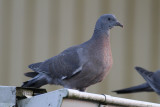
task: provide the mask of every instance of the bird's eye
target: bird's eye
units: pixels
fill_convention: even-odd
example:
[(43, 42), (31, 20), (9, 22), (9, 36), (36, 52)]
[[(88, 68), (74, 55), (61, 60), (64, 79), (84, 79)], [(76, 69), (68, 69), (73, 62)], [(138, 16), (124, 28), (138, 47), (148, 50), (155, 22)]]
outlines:
[(111, 19), (112, 18), (108, 18), (109, 22)]

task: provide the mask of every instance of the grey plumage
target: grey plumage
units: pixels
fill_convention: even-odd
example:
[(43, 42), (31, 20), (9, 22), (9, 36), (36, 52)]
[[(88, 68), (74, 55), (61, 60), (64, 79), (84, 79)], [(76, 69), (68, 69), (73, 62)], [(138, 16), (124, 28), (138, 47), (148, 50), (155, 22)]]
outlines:
[(118, 94), (126, 94), (140, 92), (153, 92), (153, 90), (149, 85), (148, 83), (145, 83), (135, 86), (123, 89), (112, 91), (115, 92)]
[(103, 80), (104, 76), (105, 77), (112, 65), (112, 56), (110, 46), (110, 40), (109, 31), (112, 27), (116, 26), (120, 26), (123, 27), (116, 19), (114, 15), (110, 14), (104, 14), (97, 20), (94, 31), (93, 35), (90, 40), (87, 41), (79, 45), (73, 46), (65, 50), (56, 56), (53, 57), (43, 62), (33, 64), (29, 65), (29, 69), (30, 67), (34, 72), (27, 73), (24, 75), (34, 78), (22, 84), (22, 87), (34, 87), (38, 88), (46, 84), (50, 84), (61, 85), (66, 88), (69, 88), (76, 89), (84, 92), (87, 87)]
[(140, 67), (135, 67), (135, 68), (140, 75), (146, 80), (146, 83), (141, 84), (137, 86), (134, 86), (129, 88), (113, 91), (114, 92), (115, 92), (119, 94), (131, 93), (138, 92), (146, 92), (144, 91), (150, 92), (154, 92), (154, 91), (158, 94), (160, 95), (160, 70), (155, 71), (157, 72), (152, 72)]
[(146, 81), (153, 90), (159, 95), (160, 95), (160, 70), (158, 70), (155, 72), (151, 72), (142, 68), (138, 67), (136, 68), (140, 74)]

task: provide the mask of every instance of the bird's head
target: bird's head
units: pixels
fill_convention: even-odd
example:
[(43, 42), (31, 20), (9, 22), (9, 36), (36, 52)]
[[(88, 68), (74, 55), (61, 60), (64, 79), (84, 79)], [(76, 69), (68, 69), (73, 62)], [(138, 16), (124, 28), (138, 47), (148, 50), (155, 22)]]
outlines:
[(123, 25), (119, 22), (117, 20), (115, 16), (111, 14), (105, 14), (101, 16), (100, 17), (97, 21), (96, 24), (95, 29), (102, 30), (104, 30), (105, 31), (110, 29), (114, 27), (114, 26), (118, 26), (123, 27)]

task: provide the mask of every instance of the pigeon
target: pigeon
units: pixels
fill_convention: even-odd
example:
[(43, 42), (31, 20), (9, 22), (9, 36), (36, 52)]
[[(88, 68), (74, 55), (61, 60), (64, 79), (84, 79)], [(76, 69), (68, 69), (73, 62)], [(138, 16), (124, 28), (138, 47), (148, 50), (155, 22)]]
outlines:
[(157, 72), (152, 72), (140, 67), (135, 67), (135, 68), (138, 72), (145, 80), (146, 82), (142, 84), (128, 88), (119, 90), (112, 91), (115, 92), (118, 94), (134, 93), (137, 92), (156, 92), (159, 96), (160, 94), (160, 70), (155, 71)]
[(110, 29), (114, 27), (114, 26), (118, 26), (123, 27), (123, 25), (119, 22), (117, 20), (115, 16), (111, 14), (105, 14), (101, 16), (100, 16), (97, 21), (95, 27), (92, 37), (87, 41), (79, 45), (73, 46), (63, 51), (59, 54), (42, 62), (34, 63), (28, 66), (30, 69), (34, 71), (35, 72), (28, 72), (24, 74), (25, 76), (33, 78), (23, 83), (24, 84), (20, 87), (30, 87), (39, 88), (44, 85), (49, 84), (60, 85), (64, 87), (64, 88), (75, 89), (81, 91), (85, 91), (88, 86), (95, 84), (102, 81), (107, 74), (112, 65), (112, 56), (110, 44)]
[(154, 91), (159, 95), (160, 95), (160, 70), (158, 70), (155, 72), (151, 72), (139, 67), (136, 68), (140, 74), (145, 80)]

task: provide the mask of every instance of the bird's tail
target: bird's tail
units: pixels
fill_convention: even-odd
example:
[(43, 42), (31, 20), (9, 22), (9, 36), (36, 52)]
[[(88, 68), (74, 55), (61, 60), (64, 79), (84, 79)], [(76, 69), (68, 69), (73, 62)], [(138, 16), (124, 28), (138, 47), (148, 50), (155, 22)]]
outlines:
[(118, 94), (126, 94), (130, 93), (143, 92), (148, 91), (146, 92), (151, 92), (154, 90), (146, 83), (136, 86), (134, 86), (132, 87), (119, 90), (112, 91), (115, 92)]
[(35, 72), (28, 72), (24, 74), (25, 76), (33, 78), (30, 80), (22, 83), (24, 84), (20, 87), (31, 87), (38, 88), (48, 83), (44, 74), (42, 73), (40, 73), (40, 71), (39, 67), (41, 66), (42, 62), (37, 62), (39, 63), (34, 63), (28, 66), (28, 67), (34, 71)]
[(39, 66), (43, 63), (41, 62), (37, 62), (39, 63), (34, 63), (29, 65), (28, 67), (34, 71), (35, 72), (28, 72), (24, 74), (25, 76), (33, 78), (38, 75), (40, 70), (39, 71)]
[(34, 72), (28, 72), (23, 74), (25, 75), (25, 76), (33, 78), (39, 74), (40, 73)]
[(29, 87), (40, 88), (42, 86), (47, 84), (48, 83), (45, 77), (45, 76), (38, 74), (38, 75), (33, 78), (33, 79), (30, 80), (22, 83), (24, 84), (20, 87)]

